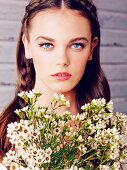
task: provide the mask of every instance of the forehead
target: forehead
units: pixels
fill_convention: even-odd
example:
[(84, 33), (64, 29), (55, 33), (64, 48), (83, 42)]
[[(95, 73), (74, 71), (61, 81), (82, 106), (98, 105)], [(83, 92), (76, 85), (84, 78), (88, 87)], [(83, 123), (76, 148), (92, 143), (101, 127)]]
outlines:
[(79, 36), (80, 33), (82, 35), (80, 36), (91, 35), (91, 32), (90, 23), (88, 19), (80, 14), (79, 11), (75, 10), (65, 9), (47, 9), (49, 10), (42, 11), (35, 15), (31, 21), (30, 30), (30, 34), (33, 35), (33, 36), (38, 34), (39, 35), (44, 34), (51, 37), (65, 36)]

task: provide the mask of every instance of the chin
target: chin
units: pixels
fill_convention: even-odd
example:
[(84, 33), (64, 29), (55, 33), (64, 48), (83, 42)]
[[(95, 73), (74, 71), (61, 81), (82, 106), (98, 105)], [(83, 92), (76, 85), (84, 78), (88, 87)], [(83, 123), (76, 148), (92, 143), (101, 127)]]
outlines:
[(58, 93), (63, 93), (61, 94), (66, 93), (67, 93), (71, 91), (73, 91), (74, 88), (72, 87), (67, 86), (63, 85), (65, 86), (58, 86), (53, 88), (52, 86), (52, 91)]

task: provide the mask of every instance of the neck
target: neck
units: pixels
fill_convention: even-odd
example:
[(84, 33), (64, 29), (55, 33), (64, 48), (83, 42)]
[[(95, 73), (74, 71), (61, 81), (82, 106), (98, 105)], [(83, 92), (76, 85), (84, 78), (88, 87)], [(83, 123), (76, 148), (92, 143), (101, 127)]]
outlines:
[(70, 103), (70, 107), (69, 108), (65, 106), (58, 109), (57, 111), (59, 112), (63, 112), (67, 110), (70, 112), (72, 113), (70, 114), (77, 114), (78, 112), (77, 104), (76, 101), (76, 97), (75, 92), (74, 90), (67, 92), (62, 92), (64, 93), (60, 92), (56, 92), (44, 89), (45, 90), (40, 89), (42, 90), (38, 89), (35, 85), (35, 88), (33, 89), (40, 90), (42, 94), (41, 97), (40, 95), (38, 102), (37, 100), (37, 105), (39, 106), (43, 106), (50, 107), (51, 99), (52, 98), (54, 93), (56, 93), (63, 94), (65, 97), (67, 101), (68, 99)]

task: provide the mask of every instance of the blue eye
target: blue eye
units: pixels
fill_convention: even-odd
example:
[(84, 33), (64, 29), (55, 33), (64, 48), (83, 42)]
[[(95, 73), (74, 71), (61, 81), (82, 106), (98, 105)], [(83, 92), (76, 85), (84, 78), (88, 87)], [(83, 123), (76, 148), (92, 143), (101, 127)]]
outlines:
[(44, 48), (45, 49), (50, 49), (54, 46), (52, 44), (48, 43), (42, 43), (44, 44), (39, 44), (39, 46)]
[(77, 49), (85, 48), (83, 47), (86, 46), (82, 43), (76, 43), (72, 45), (72, 48)]

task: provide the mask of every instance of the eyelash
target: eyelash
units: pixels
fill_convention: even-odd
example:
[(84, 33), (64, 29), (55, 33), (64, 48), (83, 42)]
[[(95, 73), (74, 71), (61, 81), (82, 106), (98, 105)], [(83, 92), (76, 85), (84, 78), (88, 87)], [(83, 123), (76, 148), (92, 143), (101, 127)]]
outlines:
[(78, 49), (82, 48), (82, 50), (85, 46), (85, 44), (83, 43), (75, 43), (71, 46), (77, 45), (75, 46), (80, 46), (80, 48), (75, 48)]
[[(50, 48), (46, 48), (43, 46), (47, 45), (54, 46), (50, 43), (41, 43), (43, 44), (39, 44), (39, 46), (44, 48), (45, 50), (48, 49)], [(51, 46), (51, 48), (52, 48), (52, 47)]]
[[(46, 50), (51, 49), (53, 46), (53, 44), (49, 43), (41, 43), (43, 44), (39, 44), (39, 46), (44, 48)], [(77, 45), (75, 46), (81, 46), (79, 48), (75, 48), (76, 49), (82, 49), (86, 46), (85, 45), (84, 43), (73, 43), (71, 46)], [(46, 45), (51, 46), (49, 47), (45, 47)], [(74, 49), (74, 48), (73, 48), (73, 49)]]

